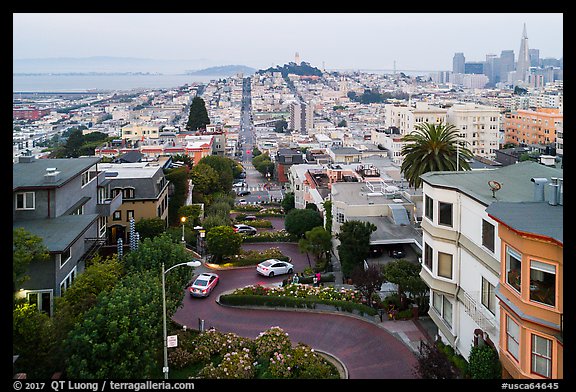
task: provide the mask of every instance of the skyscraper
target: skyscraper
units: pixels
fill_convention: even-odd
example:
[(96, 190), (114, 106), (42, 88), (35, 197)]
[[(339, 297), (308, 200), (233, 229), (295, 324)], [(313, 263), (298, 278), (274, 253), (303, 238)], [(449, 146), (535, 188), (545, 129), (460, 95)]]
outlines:
[(513, 50), (502, 50), (500, 57), (500, 81), (504, 82), (508, 82), (508, 73), (514, 71), (515, 67), (515, 58)]
[(519, 54), (518, 59), (516, 70), (516, 80), (526, 81), (528, 76), (530, 65), (530, 60), (528, 44), (528, 39), (526, 31), (526, 24), (524, 23), (523, 33), (522, 35)]
[(458, 52), (460, 53), (455, 53), (453, 59), (453, 72), (456, 73), (462, 73), (463, 75), (465, 68), (465, 58), (463, 52)]

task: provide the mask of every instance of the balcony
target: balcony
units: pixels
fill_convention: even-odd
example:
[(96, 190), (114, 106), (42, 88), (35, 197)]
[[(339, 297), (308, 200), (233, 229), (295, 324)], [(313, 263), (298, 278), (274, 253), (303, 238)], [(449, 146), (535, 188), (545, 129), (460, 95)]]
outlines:
[(116, 196), (110, 199), (106, 199), (98, 202), (97, 207), (97, 212), (102, 216), (109, 216), (121, 206), (123, 201), (122, 192), (119, 192)]

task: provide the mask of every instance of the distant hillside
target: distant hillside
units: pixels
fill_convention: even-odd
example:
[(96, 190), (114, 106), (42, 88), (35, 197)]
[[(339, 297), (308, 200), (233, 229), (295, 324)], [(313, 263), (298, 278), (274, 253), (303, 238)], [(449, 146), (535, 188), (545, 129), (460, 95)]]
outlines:
[(293, 62), (291, 62), (282, 66), (283, 67), (278, 66), (274, 68), (269, 68), (265, 70), (259, 70), (258, 73), (261, 74), (268, 72), (281, 72), (284, 78), (286, 78), (288, 74), (293, 74), (305, 76), (322, 76), (322, 71), (317, 68), (310, 66), (310, 64), (306, 62), (301, 62), (299, 65)]
[(185, 73), (189, 75), (209, 76), (213, 75), (222, 76), (230, 76), (235, 75), (239, 73), (243, 73), (245, 75), (250, 75), (255, 73), (256, 69), (241, 65), (228, 65), (224, 66), (217, 66), (195, 71), (186, 71)]

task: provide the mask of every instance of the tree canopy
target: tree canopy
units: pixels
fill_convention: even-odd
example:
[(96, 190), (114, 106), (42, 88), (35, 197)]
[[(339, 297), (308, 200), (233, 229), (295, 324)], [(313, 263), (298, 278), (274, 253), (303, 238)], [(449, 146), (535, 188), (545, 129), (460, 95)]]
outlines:
[(292, 209), (285, 217), (285, 229), (287, 232), (300, 238), (304, 237), (305, 233), (318, 226), (323, 227), (323, 219), (319, 212), (309, 209)]
[(338, 245), (338, 252), (344, 277), (349, 277), (355, 266), (362, 265), (369, 255), (370, 237), (371, 233), (377, 230), (375, 225), (369, 222), (365, 222), (354, 220), (343, 222), (337, 237), (340, 241), (340, 245)]

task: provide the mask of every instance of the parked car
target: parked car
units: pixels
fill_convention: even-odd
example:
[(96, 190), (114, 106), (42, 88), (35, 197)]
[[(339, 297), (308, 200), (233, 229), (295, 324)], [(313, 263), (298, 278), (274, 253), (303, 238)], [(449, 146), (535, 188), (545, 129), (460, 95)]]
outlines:
[(233, 227), (235, 232), (238, 233), (242, 233), (246, 234), (253, 235), (257, 233), (257, 229), (251, 226), (243, 224), (234, 224)]
[(239, 196), (246, 196), (251, 194), (251, 192), (247, 190), (241, 190), (243, 191), (238, 191), (237, 194)]
[(246, 205), (247, 203), (246, 199), (240, 199), (235, 202), (239, 205)]
[(201, 273), (195, 280), (189, 288), (189, 292), (192, 297), (208, 297), (215, 287), (219, 282), (219, 275), (212, 273)]
[(285, 261), (281, 261), (277, 259), (268, 259), (258, 264), (256, 269), (258, 273), (265, 276), (272, 277), (276, 275), (287, 274), (292, 274), (294, 270), (294, 266), (290, 263)]
[(253, 215), (248, 215), (244, 217), (244, 220), (249, 221), (253, 221), (259, 219), (255, 216)]
[(404, 249), (400, 246), (393, 246), (389, 251), (389, 256), (397, 259), (404, 258), (406, 255), (406, 253)]

